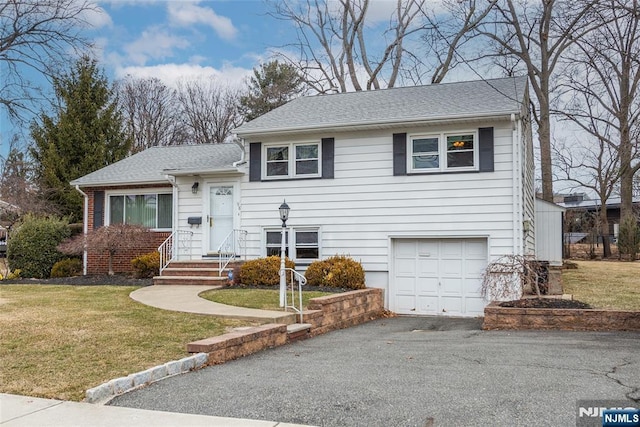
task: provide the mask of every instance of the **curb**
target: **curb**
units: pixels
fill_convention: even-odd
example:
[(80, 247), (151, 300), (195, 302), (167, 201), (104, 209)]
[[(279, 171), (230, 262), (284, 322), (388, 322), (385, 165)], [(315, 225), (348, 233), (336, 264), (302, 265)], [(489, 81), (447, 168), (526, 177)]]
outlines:
[(131, 374), (125, 377), (116, 378), (86, 391), (85, 402), (89, 403), (100, 404), (106, 403), (113, 398), (132, 390), (136, 389), (172, 376), (188, 372), (206, 366), (208, 359), (208, 353), (199, 353), (194, 355), (170, 362), (136, 373)]

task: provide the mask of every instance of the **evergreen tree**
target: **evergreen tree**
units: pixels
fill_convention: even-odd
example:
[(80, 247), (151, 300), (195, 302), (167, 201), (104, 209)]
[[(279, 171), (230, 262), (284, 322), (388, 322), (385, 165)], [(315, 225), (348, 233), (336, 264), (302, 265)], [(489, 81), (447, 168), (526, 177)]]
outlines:
[(40, 196), (54, 207), (60, 215), (69, 216), (71, 221), (79, 221), (82, 217), (82, 196), (69, 185), (70, 181), (122, 159), (127, 155), (131, 146), (131, 138), (125, 132), (124, 123), (113, 89), (94, 59), (84, 55), (71, 68), (69, 72), (54, 80), (54, 88), (58, 106), (53, 118), (43, 112), (38, 120), (31, 123), (31, 136), (34, 143), (30, 149), (30, 153), (34, 161), (36, 181), (40, 190)]
[(248, 81), (249, 93), (245, 96), (241, 97), (241, 104), (244, 116), (247, 121), (252, 120), (280, 106), (301, 95), (305, 89), (304, 82), (302, 78), (294, 66), (285, 63), (281, 63), (276, 60), (266, 64), (262, 64), (259, 69), (254, 68), (253, 75)]

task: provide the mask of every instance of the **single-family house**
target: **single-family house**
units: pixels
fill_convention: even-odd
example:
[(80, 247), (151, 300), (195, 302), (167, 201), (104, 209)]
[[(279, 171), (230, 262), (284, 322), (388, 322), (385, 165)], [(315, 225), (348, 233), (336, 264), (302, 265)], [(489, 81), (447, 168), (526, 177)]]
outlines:
[[(482, 315), (486, 303), (479, 292), (480, 275), (488, 262), (506, 254), (533, 254), (535, 250), (534, 172), (531, 125), (526, 77), (505, 78), (299, 98), (235, 129), (239, 143), (152, 148), (71, 182), (86, 195), (85, 228), (89, 229), (118, 222), (140, 222), (157, 230), (159, 242), (172, 235), (174, 247), (187, 248), (188, 258), (204, 259), (240, 245), (250, 259), (279, 253), (281, 230), (278, 208), (285, 198), (291, 209), (288, 224), (288, 256), (296, 261), (296, 269), (302, 270), (313, 261), (342, 253), (362, 262), (368, 287), (384, 288), (386, 308), (402, 314)], [(97, 272), (97, 258), (88, 254), (87, 271)]]

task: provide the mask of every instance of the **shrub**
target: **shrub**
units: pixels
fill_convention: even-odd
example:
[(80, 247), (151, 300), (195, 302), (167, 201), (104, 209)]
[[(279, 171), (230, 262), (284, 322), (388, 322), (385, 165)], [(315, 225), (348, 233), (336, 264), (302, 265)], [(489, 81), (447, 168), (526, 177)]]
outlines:
[(11, 269), (20, 269), (22, 277), (48, 278), (54, 264), (64, 258), (63, 254), (57, 250), (57, 246), (71, 234), (67, 221), (52, 217), (39, 217), (29, 214), (24, 217), (14, 230), (8, 242), (7, 249), (7, 258)]
[[(240, 269), (240, 277), (241, 283), (248, 285), (271, 286), (278, 286), (280, 282), (279, 270), (281, 261), (279, 256), (269, 256), (269, 257), (252, 260), (245, 262)], [(295, 268), (295, 263), (286, 257), (285, 262), (286, 268)]]
[(618, 243), (619, 252), (619, 256), (624, 259), (628, 259), (632, 261), (636, 259), (638, 252), (640, 252), (640, 227), (638, 226), (637, 219), (632, 215), (627, 215), (620, 223)]
[(310, 264), (305, 273), (309, 285), (313, 286), (330, 287), (336, 287), (352, 289), (361, 289), (365, 288), (365, 276), (361, 263), (349, 257), (336, 255), (325, 260), (317, 261)]
[(62, 277), (68, 277), (78, 275), (82, 270), (82, 261), (77, 258), (67, 258), (62, 260), (55, 263), (51, 270), (50, 276), (55, 278)]
[(19, 269), (9, 272), (5, 275), (0, 274), (0, 280), (10, 280), (19, 279), (21, 276), (21, 271), (22, 270)]
[(158, 251), (154, 251), (149, 253), (141, 255), (133, 259), (131, 262), (133, 269), (134, 276), (137, 278), (147, 278), (157, 276), (159, 275), (160, 255)]

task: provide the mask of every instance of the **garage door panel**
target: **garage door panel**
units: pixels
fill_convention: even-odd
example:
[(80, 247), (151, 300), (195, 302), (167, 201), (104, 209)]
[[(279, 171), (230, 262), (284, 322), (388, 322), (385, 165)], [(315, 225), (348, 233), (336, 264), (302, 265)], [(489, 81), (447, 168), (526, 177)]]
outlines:
[(476, 298), (467, 296), (465, 299), (465, 314), (473, 316), (484, 315), (485, 300), (480, 296)]
[(418, 295), (437, 295), (439, 291), (439, 282), (437, 278), (430, 278), (432, 279), (425, 278), (421, 278), (416, 282), (416, 290)]
[(413, 277), (396, 277), (395, 282), (396, 280), (396, 293), (402, 295), (415, 295), (416, 290), (415, 285), (416, 279)]
[(419, 256), (424, 257), (437, 257), (438, 251), (439, 251), (438, 246), (438, 241), (419, 240), (417, 243), (417, 252)]
[(416, 264), (415, 259), (397, 259), (395, 264), (396, 268), (396, 274), (400, 276), (408, 276), (415, 277), (416, 273)]
[(438, 296), (420, 296), (417, 298), (418, 306), (418, 311), (417, 309), (418, 314), (438, 314)]
[(417, 263), (418, 277), (438, 277), (438, 259), (434, 259), (418, 258)]
[(409, 258), (414, 259), (416, 250), (416, 243), (412, 241), (396, 241), (395, 248), (395, 258)]
[(441, 240), (441, 244), (440, 249), (441, 257), (445, 259), (458, 259), (462, 258), (463, 254), (463, 242), (460, 240)]
[(450, 315), (459, 315), (463, 314), (463, 299), (460, 297), (451, 297), (445, 296), (441, 298), (441, 303), (442, 313)]
[(408, 313), (412, 312), (416, 310), (416, 297), (413, 295), (409, 296), (396, 296), (395, 300), (398, 311), (402, 313)]
[(440, 290), (443, 295), (458, 295), (462, 296), (463, 292), (463, 281), (458, 278), (443, 278), (441, 281), (441, 288)]
[(471, 260), (467, 259), (464, 264), (465, 270), (465, 277), (470, 278), (477, 279), (482, 277), (482, 274), (487, 264), (486, 260)]
[(466, 241), (465, 250), (465, 257), (469, 259), (469, 258), (482, 259), (486, 260), (487, 250), (487, 242), (481, 239), (475, 240), (470, 239)]
[(443, 259), (440, 263), (440, 275), (444, 277), (453, 277), (458, 278), (462, 277), (463, 269), (463, 261), (460, 259)]

